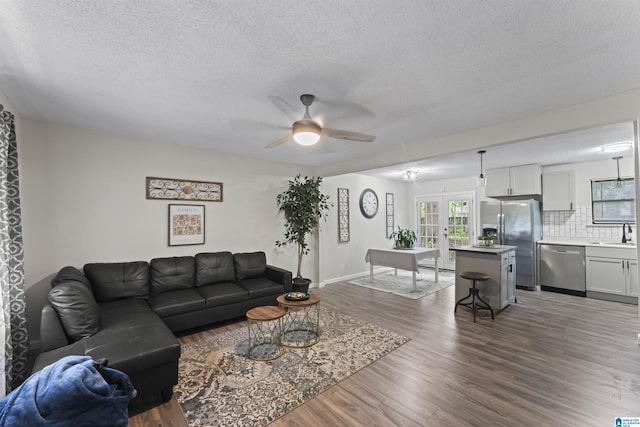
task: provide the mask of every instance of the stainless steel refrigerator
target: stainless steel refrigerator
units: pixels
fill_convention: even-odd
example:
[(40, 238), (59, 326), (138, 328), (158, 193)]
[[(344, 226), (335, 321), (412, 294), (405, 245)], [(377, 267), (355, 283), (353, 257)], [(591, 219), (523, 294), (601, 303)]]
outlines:
[(497, 236), (497, 244), (516, 246), (516, 287), (535, 291), (537, 282), (537, 241), (542, 239), (542, 220), (540, 203), (532, 199), (512, 200), (505, 201), (493, 200), (480, 202), (480, 216), (483, 234), (491, 232)]

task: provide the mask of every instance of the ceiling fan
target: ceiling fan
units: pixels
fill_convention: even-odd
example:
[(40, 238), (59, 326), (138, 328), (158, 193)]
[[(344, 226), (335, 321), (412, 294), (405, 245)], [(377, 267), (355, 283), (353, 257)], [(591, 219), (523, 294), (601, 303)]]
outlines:
[(310, 94), (302, 94), (300, 99), (305, 108), (305, 113), (303, 117), (292, 124), (291, 130), (291, 134), (279, 138), (267, 145), (265, 148), (272, 148), (292, 140), (301, 145), (309, 146), (318, 143), (320, 136), (324, 136), (339, 139), (362, 142), (371, 142), (375, 140), (375, 136), (349, 131), (323, 127), (313, 120), (309, 112), (309, 108), (315, 100), (315, 96)]

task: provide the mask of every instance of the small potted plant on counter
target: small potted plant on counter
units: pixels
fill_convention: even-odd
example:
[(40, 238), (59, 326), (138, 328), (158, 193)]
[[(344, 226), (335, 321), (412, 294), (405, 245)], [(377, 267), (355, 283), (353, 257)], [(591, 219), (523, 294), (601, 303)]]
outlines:
[(398, 225), (398, 230), (393, 232), (389, 238), (395, 240), (394, 249), (412, 249), (417, 239), (415, 232), (409, 228), (403, 229)]
[(484, 235), (478, 238), (482, 242), (481, 244), (485, 246), (490, 247), (494, 246), (494, 237), (493, 233), (490, 232), (485, 235)]

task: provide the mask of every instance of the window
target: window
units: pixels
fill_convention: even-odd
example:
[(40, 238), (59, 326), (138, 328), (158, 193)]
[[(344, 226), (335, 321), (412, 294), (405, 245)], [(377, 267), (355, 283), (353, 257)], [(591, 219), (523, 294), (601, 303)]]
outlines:
[(635, 184), (633, 178), (621, 179), (621, 185), (618, 185), (617, 179), (603, 180), (591, 180), (591, 187), (593, 222), (594, 224), (621, 223), (635, 223)]

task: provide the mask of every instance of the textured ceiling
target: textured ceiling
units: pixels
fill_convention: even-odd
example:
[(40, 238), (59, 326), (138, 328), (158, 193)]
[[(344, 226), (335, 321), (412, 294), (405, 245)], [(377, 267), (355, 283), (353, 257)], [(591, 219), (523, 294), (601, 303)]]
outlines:
[[(317, 166), (396, 149), (460, 131), (507, 121), (640, 87), (640, 1), (630, 0), (491, 0), (387, 1), (371, 0), (281, 1), (174, 1), (0, 0), (0, 88), (23, 116), (299, 164)], [(312, 148), (289, 143), (267, 150), (264, 146), (287, 133), (290, 125), (305, 112), (298, 98), (303, 92), (317, 95), (311, 115), (325, 126), (377, 135), (371, 144), (324, 138)]]

